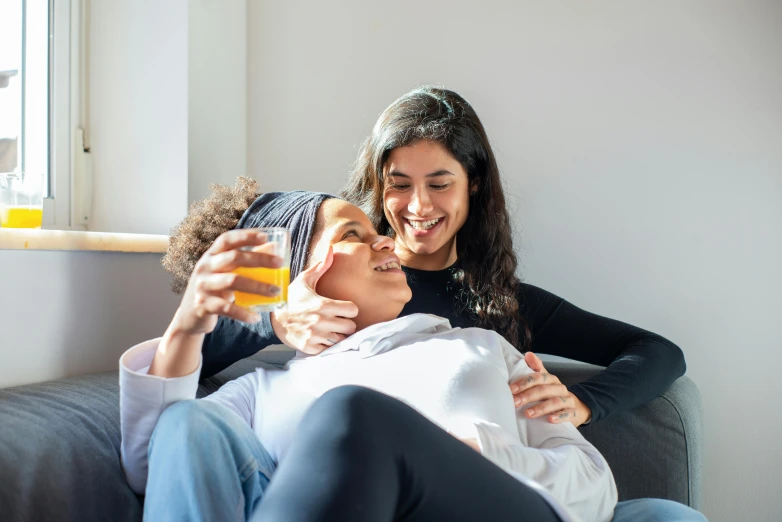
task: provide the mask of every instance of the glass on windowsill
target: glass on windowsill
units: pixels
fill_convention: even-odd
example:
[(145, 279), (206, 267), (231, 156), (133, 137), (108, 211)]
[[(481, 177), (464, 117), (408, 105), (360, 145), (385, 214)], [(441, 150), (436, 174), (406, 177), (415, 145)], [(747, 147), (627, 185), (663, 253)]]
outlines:
[(7, 228), (41, 228), (42, 222), (42, 210), (44, 186), (44, 175), (29, 173), (2, 173), (0, 177), (0, 227)]

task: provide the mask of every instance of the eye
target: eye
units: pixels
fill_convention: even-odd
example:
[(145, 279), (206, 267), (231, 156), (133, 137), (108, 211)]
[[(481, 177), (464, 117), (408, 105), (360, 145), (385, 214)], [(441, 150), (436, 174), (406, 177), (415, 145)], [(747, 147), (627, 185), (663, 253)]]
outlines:
[(390, 190), (405, 190), (409, 188), (410, 188), (410, 184), (390, 182), (385, 189)]
[(340, 240), (341, 241), (345, 241), (347, 238), (352, 237), (360, 238), (360, 237), (358, 233), (355, 229), (350, 229), (345, 232)]
[(450, 185), (451, 184), (433, 184), (429, 187), (435, 190), (443, 190), (447, 189)]

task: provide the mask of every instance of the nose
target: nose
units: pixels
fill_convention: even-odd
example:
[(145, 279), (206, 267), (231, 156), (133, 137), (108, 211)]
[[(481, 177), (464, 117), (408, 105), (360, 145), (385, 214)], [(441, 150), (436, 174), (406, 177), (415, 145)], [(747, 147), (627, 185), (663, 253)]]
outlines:
[(388, 250), (393, 251), (395, 246), (394, 240), (387, 236), (378, 235), (372, 243), (373, 250), (378, 251)]
[(424, 216), (433, 209), (432, 203), (427, 190), (415, 190), (408, 205), (408, 211), (417, 216)]

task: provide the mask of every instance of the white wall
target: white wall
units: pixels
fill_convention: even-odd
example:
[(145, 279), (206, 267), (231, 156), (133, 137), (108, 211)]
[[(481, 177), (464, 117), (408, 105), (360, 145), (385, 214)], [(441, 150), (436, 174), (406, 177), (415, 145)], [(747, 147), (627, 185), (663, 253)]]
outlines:
[(91, 148), (94, 164), (94, 189), (92, 219), (88, 229), (97, 231), (166, 234), (185, 214), (187, 209), (188, 111), (188, 0), (133, 0), (101, 0), (91, 2), (90, 58)]
[(355, 0), (335, 3), (251, 1), (248, 6), (248, 171), (269, 190), (302, 188), (339, 191), (360, 141), (369, 133), (377, 115), (394, 99), (421, 82), (441, 83), (464, 94), (478, 110), (492, 138), (511, 196), (522, 247), (523, 277), (585, 308), (654, 330), (677, 342), (687, 354), (688, 374), (702, 390), (705, 412), (704, 504), (711, 522), (778, 519), (777, 492), (782, 479), (782, 447), (777, 440), (782, 424), (776, 405), (782, 391), (778, 370), (782, 362), (782, 232), (782, 4), (774, 1), (733, 1), (564, 3), (517, 1), (472, 1), (372, 3)]
[(213, 183), (232, 185), (237, 177), (246, 173), (247, 146), (246, 137), (247, 127), (247, 48), (246, 31), (247, 0), (190, 0), (189, 4), (188, 45), (189, 104), (188, 121), (188, 203), (205, 198), (209, 193), (208, 186)]
[(142, 341), (162, 335), (181, 298), (170, 291), (169, 277), (160, 264), (161, 255), (116, 252), (3, 250), (0, 255), (0, 311), (0, 387), (38, 382), (69, 376), (116, 370), (120, 355), (130, 347)]

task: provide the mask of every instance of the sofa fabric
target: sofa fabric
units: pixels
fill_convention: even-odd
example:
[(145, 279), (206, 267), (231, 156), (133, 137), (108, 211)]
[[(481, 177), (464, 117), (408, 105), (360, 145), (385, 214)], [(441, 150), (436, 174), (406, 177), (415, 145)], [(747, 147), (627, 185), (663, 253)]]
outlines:
[[(702, 428), (702, 410), (700, 393), (692, 380), (685, 376), (675, 381), (665, 392), (645, 405), (606, 418), (596, 423), (580, 426), (580, 431), (606, 458), (615, 476), (620, 501), (638, 498), (663, 498), (673, 500), (690, 506), (697, 510), (701, 510)], [(561, 379), (566, 385), (583, 380), (598, 372), (601, 368), (582, 364), (566, 363), (552, 364), (546, 364), (547, 370)]]
[[(125, 481), (120, 462), (119, 390), (117, 372), (98, 374), (0, 390), (0, 515), (3, 521), (18, 522), (35, 520), (58, 521), (141, 521), (143, 500), (133, 494)], [(644, 497), (667, 498), (700, 508), (701, 410), (699, 391), (688, 378), (682, 377), (660, 396), (646, 405), (581, 428), (582, 432), (606, 457), (615, 475), (621, 500)], [(281, 366), (290, 356), (290, 352), (264, 351), (252, 358), (240, 361), (219, 374), (203, 381), (198, 392), (199, 397), (207, 395), (229, 380), (249, 372), (256, 366)], [(567, 384), (579, 382), (600, 369), (579, 363), (547, 363), (547, 369)]]
[(0, 390), (0, 511), (2, 520), (10, 522), (47, 521), (102, 521), (133, 522), (142, 520), (141, 504), (125, 481), (120, 463), (119, 393), (117, 372), (113, 372)]

